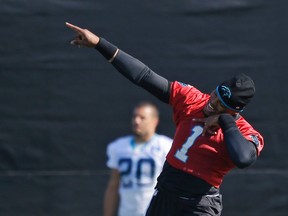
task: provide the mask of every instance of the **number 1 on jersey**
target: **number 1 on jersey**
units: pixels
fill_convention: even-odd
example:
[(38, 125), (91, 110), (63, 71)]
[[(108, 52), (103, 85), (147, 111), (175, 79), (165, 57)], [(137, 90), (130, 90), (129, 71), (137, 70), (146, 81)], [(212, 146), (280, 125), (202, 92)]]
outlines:
[(185, 163), (189, 157), (186, 155), (189, 149), (190, 148), (191, 148), (195, 141), (197, 137), (198, 137), (202, 134), (203, 128), (202, 126), (196, 126), (192, 128), (192, 130), (191, 135), (187, 138), (186, 142), (182, 145), (182, 148), (175, 153), (175, 157), (181, 161)]

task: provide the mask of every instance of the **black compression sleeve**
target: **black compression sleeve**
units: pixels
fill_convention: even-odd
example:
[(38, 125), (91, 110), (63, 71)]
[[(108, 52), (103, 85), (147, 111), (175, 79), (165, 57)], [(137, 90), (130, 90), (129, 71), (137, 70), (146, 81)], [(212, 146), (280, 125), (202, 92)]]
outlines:
[(224, 134), (224, 138), (227, 148), (229, 154), (234, 164), (239, 168), (244, 168), (249, 166), (255, 162), (257, 158), (257, 152), (256, 148), (254, 144), (243, 137), (236, 124), (234, 119), (231, 115), (227, 114), (221, 114), (219, 118), (219, 124)]
[(118, 71), (132, 82), (137, 85), (142, 87), (162, 101), (169, 104), (170, 87), (170, 83), (168, 80), (152, 71), (150, 68), (137, 59), (120, 50), (118, 54), (112, 63), (112, 64)]
[[(112, 62), (112, 65), (124, 76), (132, 82), (137, 85), (143, 88), (152, 94), (165, 103), (169, 103), (170, 89), (170, 83), (168, 80), (152, 71), (150, 68), (137, 59), (120, 50), (119, 50)], [(95, 48), (108, 60), (112, 58), (117, 50), (117, 47), (105, 40), (106, 39), (101, 38), (101, 39)]]

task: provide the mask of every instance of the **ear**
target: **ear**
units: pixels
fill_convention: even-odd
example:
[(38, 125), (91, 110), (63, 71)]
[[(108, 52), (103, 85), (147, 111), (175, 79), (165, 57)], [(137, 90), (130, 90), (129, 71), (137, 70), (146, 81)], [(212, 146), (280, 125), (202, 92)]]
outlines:
[(159, 118), (155, 119), (155, 122), (156, 128), (159, 124), (159, 119), (157, 119)]

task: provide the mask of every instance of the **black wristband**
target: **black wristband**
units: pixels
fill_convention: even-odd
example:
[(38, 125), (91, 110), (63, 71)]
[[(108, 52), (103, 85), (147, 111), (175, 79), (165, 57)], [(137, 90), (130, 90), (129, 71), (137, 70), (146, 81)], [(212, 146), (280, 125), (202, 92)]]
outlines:
[(228, 114), (221, 114), (219, 117), (219, 118), (218, 122), (222, 130), (225, 131), (231, 128), (236, 127), (237, 127), (235, 121), (234, 117), (232, 115)]
[(104, 39), (105, 38), (100, 38), (99, 42), (98, 43), (95, 47), (95, 49), (97, 49), (107, 60), (111, 60), (116, 52), (117, 51), (117, 47)]

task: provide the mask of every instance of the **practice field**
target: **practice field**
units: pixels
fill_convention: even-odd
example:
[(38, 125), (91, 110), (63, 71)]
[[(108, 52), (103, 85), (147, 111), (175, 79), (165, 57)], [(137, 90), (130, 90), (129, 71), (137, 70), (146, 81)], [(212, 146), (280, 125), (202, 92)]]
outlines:
[(173, 137), (175, 128), (170, 107), (162, 103), (140, 88), (135, 86), (123, 77), (95, 50), (70, 46), (71, 32), (65, 25), (66, 21), (92, 30), (115, 44), (121, 49), (141, 60), (156, 72), (170, 80), (176, 80), (196, 86), (204, 92), (210, 93), (219, 82), (237, 73), (244, 72), (248, 74), (254, 79), (256, 86), (256, 95), (252, 102), (244, 109), (243, 116), (262, 133), (265, 139), (265, 147), (258, 161), (250, 169), (233, 171), (225, 178), (221, 190), (224, 202), (223, 216), (286, 216), (288, 211), (288, 190), (286, 186), (288, 179), (288, 141), (286, 108), (288, 104), (286, 93), (288, 76), (287, 49), (287, 13), (288, 1), (252, 0), (212, 0), (200, 1), (196, 0), (176, 1), (171, 0), (149, 1), (110, 0), (100, 1), (52, 0), (34, 1), (2, 0), (0, 9), (1, 41), (0, 54), (0, 216), (84, 216), (101, 215), (104, 191), (108, 180), (108, 170), (106, 166), (106, 145), (114, 139), (130, 132), (130, 116), (133, 105), (141, 100), (150, 100), (160, 107), (161, 121), (157, 132)]

